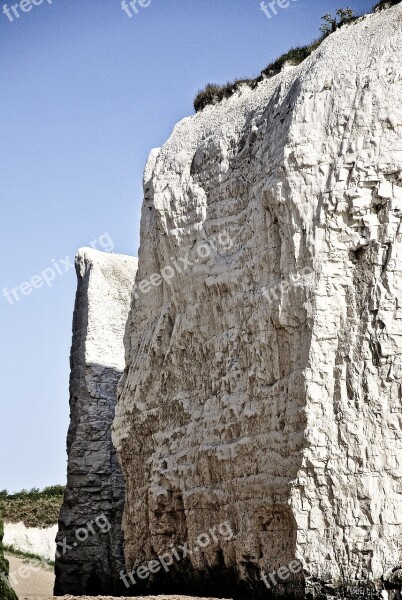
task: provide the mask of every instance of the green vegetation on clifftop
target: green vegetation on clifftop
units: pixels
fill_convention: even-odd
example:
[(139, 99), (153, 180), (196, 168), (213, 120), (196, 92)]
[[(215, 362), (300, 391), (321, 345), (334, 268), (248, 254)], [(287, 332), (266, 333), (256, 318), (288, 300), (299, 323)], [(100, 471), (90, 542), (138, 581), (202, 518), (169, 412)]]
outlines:
[(15, 523), (22, 522), (28, 527), (48, 527), (57, 524), (61, 505), (63, 500), (64, 486), (58, 485), (45, 488), (41, 490), (34, 488), (31, 490), (24, 490), (14, 494), (10, 494), (5, 490), (0, 491), (0, 513), (2, 513), (5, 521)]
[[(224, 85), (212, 83), (208, 83), (204, 89), (199, 91), (194, 101), (194, 107), (196, 112), (200, 112), (208, 105), (214, 105), (230, 97), (243, 86), (247, 86), (253, 89), (264, 79), (272, 77), (280, 73), (282, 69), (285, 65), (292, 66), (297, 66), (312, 54), (330, 34), (343, 26), (351, 23), (360, 17), (353, 15), (353, 10), (348, 7), (346, 8), (337, 10), (335, 15), (327, 14), (322, 17), (324, 23), (321, 27), (322, 34), (319, 39), (305, 46), (293, 48), (268, 65), (257, 78), (239, 79)], [(401, 2), (402, 0), (382, 0), (373, 7), (373, 11), (389, 8)]]

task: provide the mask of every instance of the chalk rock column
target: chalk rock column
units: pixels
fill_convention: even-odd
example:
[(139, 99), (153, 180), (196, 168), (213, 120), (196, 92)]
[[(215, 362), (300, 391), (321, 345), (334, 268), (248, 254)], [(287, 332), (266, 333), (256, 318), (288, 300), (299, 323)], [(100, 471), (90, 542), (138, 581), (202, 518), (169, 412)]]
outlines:
[(73, 338), (71, 354), (70, 397), (71, 420), (67, 436), (68, 478), (64, 502), (60, 513), (55, 591), (56, 595), (71, 594), (119, 594), (119, 571), (124, 568), (123, 541), (121, 523), (124, 500), (124, 483), (111, 440), (111, 424), (114, 417), (117, 385), (124, 367), (124, 350), (123, 339), (137, 265), (137, 258), (108, 254), (85, 248), (79, 251), (76, 258), (78, 284), (73, 323)]

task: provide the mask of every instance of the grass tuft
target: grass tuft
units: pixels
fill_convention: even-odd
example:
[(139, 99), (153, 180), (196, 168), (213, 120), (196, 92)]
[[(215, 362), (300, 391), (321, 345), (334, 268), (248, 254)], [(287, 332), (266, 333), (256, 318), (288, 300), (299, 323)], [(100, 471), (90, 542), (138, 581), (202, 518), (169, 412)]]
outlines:
[(209, 83), (204, 89), (199, 91), (194, 101), (194, 107), (197, 113), (208, 105), (214, 105), (231, 96), (243, 85), (248, 85), (249, 87), (253, 80), (249, 79), (239, 79), (228, 83), (222, 86), (217, 84)]
[(215, 105), (230, 97), (243, 86), (247, 86), (253, 89), (265, 78), (269, 78), (279, 73), (285, 64), (296, 66), (305, 60), (320, 44), (325, 36), (322, 36), (320, 39), (306, 46), (293, 48), (268, 65), (257, 78), (251, 79), (240, 79), (221, 85), (210, 83), (202, 90), (199, 91), (194, 101), (194, 106), (196, 113), (202, 110), (208, 105)]
[(293, 48), (265, 67), (261, 74), (266, 77), (271, 77), (280, 73), (283, 67), (287, 64), (291, 66), (296, 66), (300, 64), (311, 55), (314, 50), (318, 48), (324, 38), (322, 36), (320, 39), (306, 46)]

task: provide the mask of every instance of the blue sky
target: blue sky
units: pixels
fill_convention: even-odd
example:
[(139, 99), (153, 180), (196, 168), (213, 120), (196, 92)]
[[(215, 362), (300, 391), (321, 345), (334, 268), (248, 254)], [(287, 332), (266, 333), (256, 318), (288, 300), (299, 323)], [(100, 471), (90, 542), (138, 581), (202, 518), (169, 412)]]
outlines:
[(0, 5), (1, 127), (0, 146), (0, 290), (14, 288), (56, 264), (61, 272), (50, 285), (33, 290), (12, 304), (0, 295), (1, 346), (0, 487), (12, 490), (65, 482), (66, 462), (65, 442), (68, 423), (68, 387), (71, 326), (76, 282), (74, 270), (66, 267), (78, 248), (108, 232), (117, 253), (138, 254), (142, 170), (150, 149), (163, 144), (177, 121), (193, 112), (192, 102), (197, 90), (209, 81), (222, 83), (233, 78), (256, 75), (270, 61), (293, 46), (308, 42), (318, 36), (321, 15), (348, 4), (358, 11), (368, 12), (375, 0), (294, 0), (270, 20), (260, 11), (259, 0), (153, 0), (130, 19), (121, 9), (120, 0), (47, 0), (10, 22)]

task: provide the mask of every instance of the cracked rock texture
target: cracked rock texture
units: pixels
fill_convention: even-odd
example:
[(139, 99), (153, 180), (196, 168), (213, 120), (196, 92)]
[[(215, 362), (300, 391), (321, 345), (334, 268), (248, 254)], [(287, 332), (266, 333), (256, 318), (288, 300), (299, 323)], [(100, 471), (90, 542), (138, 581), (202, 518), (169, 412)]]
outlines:
[[(154, 573), (134, 589), (201, 592), (266, 591), (260, 572), (272, 572), (298, 558), (304, 573), (288, 577), (283, 585), (272, 586), (272, 593), (304, 595), (305, 591), (342, 595), (341, 585), (358, 584), (380, 588), (380, 580), (401, 564), (402, 484), (401, 386), (402, 360), (402, 5), (397, 6), (342, 27), (300, 66), (287, 69), (279, 75), (179, 123), (164, 146), (152, 152), (146, 168), (137, 284), (186, 255), (193, 264), (134, 299), (125, 340), (127, 364), (120, 388), (113, 433), (125, 477), (126, 501), (124, 512), (125, 551), (128, 567), (140, 566), (185, 540), (193, 548), (198, 535), (227, 519), (236, 533), (232, 540), (218, 539), (170, 567), (169, 573)], [(230, 232), (232, 243), (223, 248), (214, 242), (221, 232)], [(202, 241), (211, 245), (209, 255), (203, 260), (196, 247)]]
[(137, 258), (104, 253), (86, 248), (79, 251), (76, 258), (78, 284), (73, 323), (73, 337), (71, 354), (70, 399), (70, 425), (67, 438), (68, 468), (67, 486), (59, 523), (55, 595), (92, 593), (117, 594), (120, 590), (119, 571), (124, 568), (123, 542), (121, 523), (124, 500), (124, 483), (111, 440), (111, 427), (115, 409), (117, 384), (124, 367), (124, 352), (123, 339), (137, 265)]

